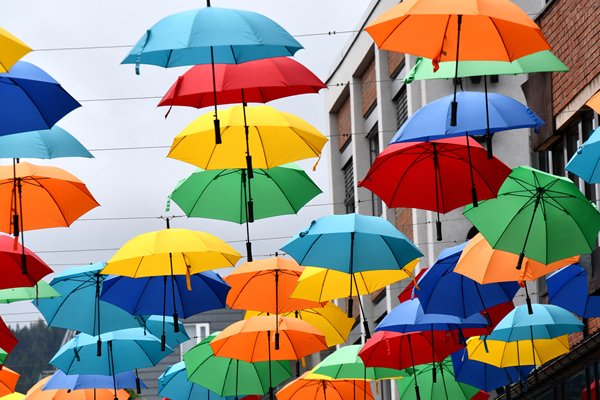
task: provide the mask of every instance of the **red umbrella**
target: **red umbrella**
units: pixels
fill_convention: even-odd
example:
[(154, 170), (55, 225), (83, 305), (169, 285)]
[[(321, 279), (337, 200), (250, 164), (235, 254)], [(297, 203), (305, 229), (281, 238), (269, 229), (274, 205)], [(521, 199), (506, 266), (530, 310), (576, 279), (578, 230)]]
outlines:
[(12, 333), (4, 321), (0, 317), (0, 348), (6, 352), (6, 353), (10, 353), (18, 343), (17, 339)]
[[(505, 302), (492, 307), (487, 309), (488, 316), (491, 324), (485, 327), (481, 328), (468, 328), (462, 330), (462, 334), (467, 338), (473, 336), (489, 335), (493, 330), (498, 323), (509, 313), (514, 309), (514, 304), (511, 302)], [(485, 316), (484, 311), (481, 311), (481, 314)]]
[(379, 154), (364, 179), (359, 182), (359, 186), (367, 188), (377, 195), (390, 207), (418, 208), (437, 212), (437, 241), (441, 240), (441, 224), (439, 220), (439, 213), (445, 213), (470, 203), (473, 199), (472, 188), (477, 187), (477, 197), (482, 200), (496, 197), (499, 188), (511, 171), (509, 167), (496, 158), (488, 159), (486, 150), (473, 139), (465, 137), (457, 137), (421, 142), (408, 142), (392, 144)]
[[(30, 287), (34, 285), (45, 276), (53, 272), (53, 270), (33, 252), (26, 248), (24, 252), (20, 243), (18, 243), (17, 239), (6, 235), (0, 235), (0, 264), (2, 267), (2, 278), (0, 281), (0, 289), (5, 289), (19, 287)], [(28, 266), (25, 274), (23, 273), (22, 268), (24, 263)], [(25, 262), (22, 261), (25, 256)]]

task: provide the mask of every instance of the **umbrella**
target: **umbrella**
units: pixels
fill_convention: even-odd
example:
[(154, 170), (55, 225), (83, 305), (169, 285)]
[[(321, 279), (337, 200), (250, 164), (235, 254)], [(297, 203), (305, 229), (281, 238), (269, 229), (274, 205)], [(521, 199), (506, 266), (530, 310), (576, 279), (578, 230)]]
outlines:
[[(211, 341), (210, 345), (217, 356), (234, 358), (249, 362), (299, 359), (316, 352), (325, 350), (327, 347), (324, 335), (310, 324), (298, 319), (287, 317), (280, 317), (276, 319), (272, 316), (260, 316), (237, 322), (227, 327)], [(279, 348), (275, 346), (275, 341), (271, 334), (274, 320), (277, 322), (280, 335)], [(272, 375), (270, 371), (269, 375), (270, 389), (270, 398), (273, 399), (273, 392)]]
[(367, 366), (364, 364), (363, 360), (359, 355), (362, 345), (348, 345), (339, 348), (320, 362), (312, 371), (312, 373), (329, 377), (333, 379), (374, 380), (401, 378), (405, 376), (405, 373), (395, 369)]
[(221, 396), (235, 396), (254, 393), (266, 394), (270, 385), (277, 385), (291, 377), (291, 373), (289, 361), (254, 362), (252, 363), (231, 358), (215, 356), (211, 347), (210, 343), (219, 332), (215, 332), (185, 353), (183, 357), (186, 368), (188, 380), (207, 388)]
[(115, 391), (104, 388), (91, 388), (74, 390), (66, 389), (54, 389), (46, 390), (45, 386), (52, 377), (46, 377), (38, 382), (29, 389), (25, 398), (27, 400), (114, 400), (129, 400), (129, 394), (126, 390), (120, 389)]
[[(402, 269), (417, 258), (422, 256), (421, 252), (411, 241), (388, 221), (383, 218), (354, 214), (324, 216), (313, 222), (306, 229), (295, 236), (281, 248), (285, 252), (294, 258), (301, 265), (306, 265), (332, 269), (351, 274), (371, 270), (385, 270)], [(353, 286), (357, 286), (356, 279), (349, 281), (348, 308), (348, 313), (351, 317)], [(363, 321), (368, 338), (368, 326), (359, 296), (359, 303), (363, 317)]]
[(470, 176), (472, 172), (475, 187), (479, 187), (478, 198), (483, 199), (495, 197), (502, 183), (511, 172), (510, 168), (497, 159), (488, 159), (484, 148), (468, 136), (433, 140), (425, 142), (396, 143), (389, 146), (380, 154), (376, 158), (364, 179), (358, 183), (358, 186), (367, 188), (377, 195), (390, 207), (418, 208), (437, 212), (437, 241), (442, 240), (441, 227), (439, 215), (470, 203), (472, 199)]
[(506, 282), (486, 284), (483, 285), (453, 271), (466, 243), (442, 250), (437, 260), (427, 271), (418, 282), (419, 288), (418, 297), (425, 313), (449, 314), (465, 318), (476, 313), (483, 311), (491, 325), (487, 310), (490, 307), (503, 303), (512, 301), (520, 286), (515, 282)]
[(32, 158), (49, 159), (65, 157), (76, 157), (93, 158), (93, 156), (78, 140), (65, 130), (57, 126), (54, 126), (49, 129), (24, 132), (11, 135), (0, 136), (0, 158)]
[[(417, 366), (414, 373), (402, 379), (396, 381), (397, 386), (400, 398), (404, 400), (421, 399), (421, 395), (426, 399), (434, 399), (469, 400), (479, 392), (479, 389), (464, 383), (458, 382), (455, 377), (450, 358), (446, 358), (443, 362), (438, 363), (439, 367), (436, 371), (436, 379), (433, 379), (430, 371), (434, 369), (435, 363)], [(411, 390), (412, 383), (418, 380), (420, 381), (420, 387), (415, 386), (415, 391)]]
[(220, 126), (217, 114), (217, 92), (214, 64), (236, 64), (254, 60), (282, 56), (291, 56), (302, 47), (292, 36), (279, 25), (263, 15), (250, 11), (210, 7), (210, 0), (207, 0), (207, 7), (177, 13), (162, 19), (152, 26), (136, 44), (122, 63), (136, 65), (136, 74), (139, 74), (139, 63), (169, 67), (203, 64), (211, 64), (213, 91), (213, 102), (215, 109), (214, 129), (217, 144), (221, 143), (219, 134)]
[(561, 269), (546, 277), (546, 283), (548, 291), (548, 303), (558, 306), (571, 312), (583, 318), (589, 318), (600, 317), (600, 296), (592, 296), (588, 295), (588, 285), (587, 272), (578, 264), (572, 264)]
[(462, 252), (454, 270), (454, 272), (467, 277), (481, 284), (485, 284), (497, 282), (526, 281), (533, 281), (559, 268), (578, 261), (578, 256), (569, 257), (549, 264), (546, 264), (524, 257), (521, 270), (517, 270), (513, 268), (506, 268), (507, 265), (515, 265), (518, 261), (518, 255), (504, 251), (493, 249), (482, 235), (479, 233), (468, 241)]
[(18, 392), (14, 392), (1, 397), (3, 400), (22, 400), (26, 397), (25, 394), (23, 394)]
[(175, 328), (174, 318), (167, 316), (165, 318), (164, 327), (163, 324), (163, 315), (146, 315), (136, 317), (136, 319), (140, 320), (140, 323), (145, 330), (153, 336), (160, 337), (164, 328), (165, 338), (165, 344), (173, 349), (190, 339), (185, 329), (184, 324), (180, 321), (178, 321), (178, 327)]
[(600, 155), (598, 152), (600, 149), (599, 143), (600, 139), (600, 126), (591, 133), (589, 137), (577, 150), (565, 167), (565, 169), (575, 174), (590, 184), (600, 183), (600, 170), (598, 167), (598, 162)]
[(2, 48), (2, 52), (0, 54), (0, 72), (6, 72), (10, 70), (13, 65), (25, 55), (31, 51), (31, 48), (9, 32), (2, 28), (0, 28), (0, 48)]
[[(66, 375), (62, 370), (57, 370), (46, 382), (41, 389), (45, 391), (56, 389), (76, 390), (87, 389), (113, 389), (113, 377), (111, 376), (89, 374), (87, 375)], [(132, 389), (137, 387), (144, 388), (148, 388), (137, 376), (133, 371), (126, 371), (115, 375), (116, 385), (117, 389)]]
[(20, 377), (18, 373), (5, 366), (0, 369), (0, 397), (8, 395), (14, 392), (18, 381)]
[(370, 400), (374, 399), (370, 386), (366, 381), (360, 380), (339, 380), (329, 379), (307, 372), (297, 379), (289, 383), (276, 394), (278, 400), (342, 400), (349, 399), (357, 394), (362, 397)]
[(189, 400), (193, 399), (198, 400), (204, 399), (209, 400), (233, 400), (233, 397), (221, 397), (202, 386), (189, 381), (186, 375), (186, 368), (183, 361), (181, 361), (168, 367), (158, 378), (158, 395), (173, 400)]
[[(546, 264), (583, 253), (588, 253), (595, 249), (597, 236), (600, 229), (600, 213), (568, 178), (555, 176), (529, 167), (516, 167), (499, 190), (497, 198), (484, 201), (478, 208), (466, 207), (464, 214), (482, 234), (493, 248), (519, 254), (516, 268), (521, 269), (523, 258), (527, 257)], [(530, 301), (527, 295), (528, 305)]]
[(40, 299), (45, 299), (59, 297), (60, 293), (50, 286), (47, 282), (40, 280), (31, 287), (21, 287), (9, 288), (0, 290), (0, 304), (9, 304), (15, 302)]
[[(7, 353), (11, 353), (18, 343), (17, 339), (12, 332), (8, 327), (2, 318), (0, 318), (0, 349), (5, 353), (3, 358), (6, 358)], [(1, 364), (0, 367), (1, 370)]]
[(306, 267), (302, 273), (292, 294), (292, 298), (297, 298), (318, 301), (327, 301), (348, 296), (348, 286), (354, 282), (357, 295), (364, 295), (372, 293), (386, 286), (407, 278), (412, 277), (413, 270), (418, 262), (417, 258), (399, 270), (381, 270), (358, 272), (352, 274), (352, 275), (332, 269), (311, 267)]
[(223, 220), (246, 224), (248, 261), (252, 261), (248, 223), (258, 219), (287, 214), (296, 214), (305, 204), (322, 192), (301, 168), (294, 164), (289, 164), (269, 169), (259, 169), (254, 171), (253, 184), (253, 191), (250, 190), (249, 180), (245, 169), (232, 169), (203, 171), (199, 170), (180, 182), (170, 196), (189, 217), (200, 217)]
[(478, 388), (484, 391), (489, 392), (497, 388), (527, 379), (528, 374), (533, 370), (533, 366), (525, 366), (500, 368), (493, 365), (470, 359), (466, 350), (459, 350), (451, 355), (452, 363), (455, 377), (458, 382), (465, 383)]
[[(0, 235), (0, 265), (2, 265), (2, 280), (0, 280), (0, 289), (6, 290), (10, 290), (14, 288), (35, 286), (38, 281), (45, 276), (54, 272), (46, 263), (33, 252), (17, 242), (15, 238), (5, 235)], [(27, 270), (23, 271), (23, 264), (28, 264)], [(35, 290), (33, 293), (35, 299)]]
[(600, 112), (600, 92), (598, 92), (592, 96), (585, 104), (597, 112)]
[(3, 123), (0, 127), (0, 135), (5, 135), (28, 131), (50, 129), (57, 121), (81, 105), (49, 75), (40, 68), (27, 62), (19, 61), (8, 72), (0, 73), (0, 80), (2, 84), (0, 92), (0, 117)]
[(467, 348), (469, 359), (478, 361), (493, 365), (499, 368), (510, 367), (519, 367), (529, 365), (541, 365), (570, 351), (568, 335), (564, 335), (556, 338), (546, 339), (523, 340), (507, 342), (499, 340), (485, 340), (475, 337), (470, 338), (467, 342)]
[[(492, 2), (484, 0), (463, 0), (441, 4), (434, 0), (409, 0), (393, 7), (381, 15), (365, 28), (381, 49), (406, 53), (433, 59), (435, 70), (441, 61), (486, 60), (512, 61), (523, 56), (550, 48), (540, 29), (530, 17), (517, 5), (508, 0), (499, 0)], [(455, 82), (453, 100), (450, 118), (452, 126), (456, 126), (458, 103)], [(458, 79), (458, 63), (456, 63), (454, 78)]]

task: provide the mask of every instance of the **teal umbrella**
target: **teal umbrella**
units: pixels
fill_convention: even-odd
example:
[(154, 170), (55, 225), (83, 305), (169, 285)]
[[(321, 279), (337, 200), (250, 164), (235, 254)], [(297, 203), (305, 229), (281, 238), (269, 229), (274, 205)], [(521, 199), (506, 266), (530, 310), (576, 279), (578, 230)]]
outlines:
[(222, 397), (202, 386), (187, 380), (186, 369), (183, 361), (168, 367), (163, 374), (158, 377), (158, 396), (172, 400), (233, 400), (235, 397)]
[(0, 158), (30, 158), (49, 159), (67, 157), (74, 157), (93, 158), (93, 156), (78, 140), (65, 130), (55, 125), (49, 129), (24, 132), (0, 137)]

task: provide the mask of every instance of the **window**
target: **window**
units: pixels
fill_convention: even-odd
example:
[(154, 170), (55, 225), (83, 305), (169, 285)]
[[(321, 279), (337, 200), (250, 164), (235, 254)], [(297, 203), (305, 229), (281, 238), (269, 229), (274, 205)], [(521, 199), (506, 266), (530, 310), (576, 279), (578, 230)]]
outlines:
[(351, 213), (355, 212), (355, 207), (354, 184), (354, 175), (352, 159), (351, 157), (350, 160), (346, 163), (342, 169), (344, 179), (345, 197), (344, 201), (346, 209), (346, 213)]
[(393, 101), (395, 106), (396, 114), (397, 130), (401, 127), (408, 118), (408, 113), (407, 96), (406, 85), (401, 87), (401, 88), (398, 94), (394, 97)]
[[(369, 133), (367, 137), (368, 142), (369, 146), (369, 151), (370, 165), (374, 165), (373, 164), (380, 151), (379, 144), (378, 126), (377, 123)], [(372, 192), (371, 193), (372, 215), (375, 216), (381, 216), (383, 211), (381, 199)]]
[(181, 359), (183, 360), (183, 354), (197, 344), (210, 335), (210, 323), (192, 323), (190, 324), (183, 324), (186, 332), (190, 338), (190, 340), (183, 343), (180, 346)]

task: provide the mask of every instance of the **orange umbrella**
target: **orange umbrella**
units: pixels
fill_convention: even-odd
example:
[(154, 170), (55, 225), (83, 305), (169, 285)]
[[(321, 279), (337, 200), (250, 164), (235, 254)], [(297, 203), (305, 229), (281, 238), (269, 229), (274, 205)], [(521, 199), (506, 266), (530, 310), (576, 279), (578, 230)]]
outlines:
[(18, 373), (5, 366), (0, 369), (0, 397), (8, 395), (14, 392), (18, 381), (20, 377)]
[(102, 388), (79, 389), (75, 390), (64, 389), (44, 390), (42, 389), (50, 378), (49, 376), (37, 382), (31, 389), (29, 389), (24, 400), (128, 400), (130, 396), (126, 390), (121, 389), (114, 392), (112, 389)]
[(600, 113), (600, 91), (599, 91), (588, 100), (585, 104), (591, 108), (598, 113)]
[(302, 376), (288, 384), (276, 394), (278, 400), (343, 400), (355, 398), (362, 398), (370, 400), (374, 400), (370, 385), (366, 380), (337, 380), (329, 379), (321, 375), (312, 375), (310, 371), (303, 374)]

